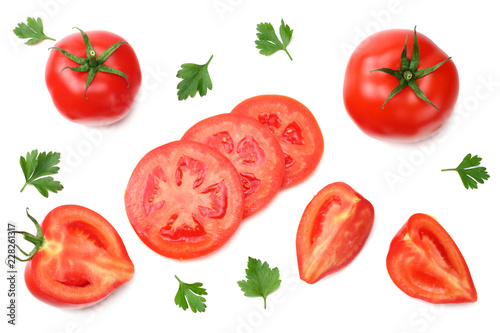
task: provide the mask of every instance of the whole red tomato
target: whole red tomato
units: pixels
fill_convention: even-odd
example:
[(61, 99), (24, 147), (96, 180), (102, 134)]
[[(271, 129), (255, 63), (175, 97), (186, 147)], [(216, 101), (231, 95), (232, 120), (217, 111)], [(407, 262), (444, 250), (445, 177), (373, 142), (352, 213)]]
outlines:
[(393, 29), (379, 32), (368, 37), (356, 48), (348, 62), (345, 75), (343, 94), (345, 107), (351, 118), (364, 133), (374, 138), (387, 141), (406, 142), (415, 142), (428, 138), (437, 132), (449, 118), (457, 101), (459, 86), (459, 79), (456, 67), (446, 54), (427, 37), (415, 31)]
[(86, 33), (81, 31), (67, 36), (56, 43), (49, 56), (45, 72), (46, 83), (54, 104), (60, 113), (68, 119), (77, 123), (93, 126), (109, 125), (123, 118), (129, 111), (141, 85), (141, 70), (136, 54), (130, 45), (121, 37), (113, 33), (105, 31), (90, 31)]

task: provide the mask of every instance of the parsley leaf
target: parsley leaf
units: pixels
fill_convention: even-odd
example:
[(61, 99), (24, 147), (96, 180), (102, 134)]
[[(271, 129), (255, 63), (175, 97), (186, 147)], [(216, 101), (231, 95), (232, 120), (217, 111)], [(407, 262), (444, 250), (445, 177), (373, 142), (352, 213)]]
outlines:
[(19, 38), (24, 39), (31, 38), (24, 44), (31, 45), (39, 42), (42, 40), (47, 39), (55, 41), (56, 40), (45, 35), (43, 31), (43, 24), (41, 18), (36, 19), (29, 17), (27, 19), (27, 23), (19, 23), (17, 27), (13, 31)]
[(267, 262), (262, 263), (260, 260), (249, 257), (248, 260), (248, 267), (245, 271), (247, 280), (242, 280), (237, 282), (246, 297), (255, 297), (262, 296), (264, 299), (264, 308), (266, 308), (266, 300), (268, 295), (276, 290), (280, 286), (281, 282), (278, 268), (269, 269), (270, 268)]
[(179, 288), (174, 300), (176, 304), (184, 310), (188, 309), (188, 304), (191, 309), (194, 313), (198, 312), (204, 312), (206, 308), (205, 302), (206, 300), (205, 298), (198, 295), (207, 295), (206, 288), (201, 288), (204, 284), (197, 282), (198, 283), (189, 284), (182, 282), (176, 275), (175, 277), (179, 283)]
[(261, 23), (257, 25), (257, 34), (258, 40), (255, 41), (256, 47), (258, 49), (260, 49), (259, 53), (267, 56), (272, 54), (280, 50), (284, 50), (291, 60), (293, 60), (286, 48), (290, 42), (293, 32), (287, 24), (286, 26), (282, 18), (281, 25), (279, 30), (280, 36), (282, 41), (279, 40), (271, 23)]
[(478, 183), (484, 184), (484, 180), (490, 179), (490, 177), (485, 168), (479, 166), (482, 159), (476, 155), (472, 157), (469, 153), (458, 166), (457, 168), (445, 169), (440, 171), (457, 171), (466, 189), (478, 189)]
[(212, 82), (210, 76), (208, 72), (208, 66), (214, 56), (212, 55), (206, 64), (201, 65), (190, 63), (183, 64), (177, 74), (176, 77), (183, 79), (177, 86), (178, 92), (178, 100), (186, 100), (189, 96), (194, 97), (198, 91), (200, 96), (203, 96), (207, 94), (207, 89), (212, 90)]
[(55, 166), (60, 162), (60, 153), (47, 152), (38, 153), (38, 150), (34, 150), (30, 153), (27, 153), (26, 157), (20, 156), (20, 164), (26, 181), (21, 190), (22, 193), (27, 185), (33, 185), (44, 197), (48, 197), (48, 191), (56, 193), (64, 188), (59, 181), (55, 181), (53, 177), (44, 177), (46, 176), (55, 174), (59, 171), (59, 167)]

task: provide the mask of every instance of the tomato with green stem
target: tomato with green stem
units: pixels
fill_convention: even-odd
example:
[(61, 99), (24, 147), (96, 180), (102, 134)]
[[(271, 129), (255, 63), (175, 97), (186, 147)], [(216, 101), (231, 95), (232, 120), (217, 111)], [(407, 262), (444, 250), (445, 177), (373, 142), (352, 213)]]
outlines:
[(380, 140), (400, 142), (414, 142), (423, 140), (435, 134), (448, 120), (457, 101), (459, 89), (459, 78), (457, 69), (451, 58), (426, 36), (411, 30), (391, 29), (373, 34), (363, 41), (354, 51), (349, 60), (345, 73), (343, 92), (343, 97), (346, 110), (353, 121), (365, 134)]
[(50, 53), (46, 66), (45, 75), (46, 84), (55, 106), (60, 113), (69, 120), (82, 124), (92, 126), (108, 125), (117, 122), (126, 116), (130, 110), (141, 85), (142, 76), (138, 59), (131, 45), (118, 35), (107, 31), (93, 31), (85, 32), (79, 29), (80, 32), (69, 35), (57, 42)]
[(29, 254), (17, 247), (27, 258), (18, 260), (27, 262), (24, 273), (26, 285), (31, 293), (40, 300), (53, 306), (70, 307), (80, 307), (92, 305), (106, 297), (116, 288), (132, 279), (134, 272), (134, 266), (119, 235), (112, 225), (99, 214), (85, 207), (74, 205), (64, 205), (53, 209), (45, 218), (41, 225), (27, 212), (28, 216), (35, 225), (38, 233), (34, 235), (27, 232), (18, 232), (28, 241), (36, 246)]

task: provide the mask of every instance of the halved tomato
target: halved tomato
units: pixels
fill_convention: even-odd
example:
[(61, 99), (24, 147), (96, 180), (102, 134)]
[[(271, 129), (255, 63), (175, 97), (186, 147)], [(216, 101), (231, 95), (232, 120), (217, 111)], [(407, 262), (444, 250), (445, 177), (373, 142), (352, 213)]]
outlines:
[(134, 170), (127, 186), (125, 196), (126, 211), (131, 224), (142, 241), (153, 250), (164, 256), (181, 260), (200, 257), (217, 250), (234, 234), (242, 219), (243, 213), (243, 192), (239, 173), (228, 159), (214, 148), (198, 142), (183, 140), (169, 143), (152, 150), (143, 157)]
[(258, 120), (263, 124), (277, 137), (280, 144), (285, 155), (285, 172), (282, 187), (286, 187), (291, 186), (303, 180), (311, 174), (318, 165), (323, 153), (324, 147), (324, 143), (322, 133), (318, 124), (314, 116), (308, 108), (296, 100), (286, 96), (276, 95), (260, 95), (245, 100), (236, 106), (230, 113), (248, 115)]
[(477, 301), (477, 293), (467, 265), (459, 249), (451, 237), (436, 219), (426, 214), (419, 213), (411, 216), (392, 240), (387, 258), (387, 269), (392, 280), (401, 290), (410, 296), (434, 303), (452, 303), (473, 302)]
[(248, 116), (232, 114), (221, 114), (203, 120), (194, 125), (184, 134), (183, 139), (201, 142), (215, 148), (229, 158), (238, 171), (242, 180), (245, 207), (244, 218), (254, 214), (268, 204), (279, 190), (282, 184), (285, 167), (282, 149), (276, 138), (258, 121)]
[(32, 294), (41, 301), (54, 306), (71, 307), (80, 307), (92, 305), (106, 297), (116, 288), (132, 279), (134, 272), (134, 266), (119, 235), (112, 225), (99, 214), (85, 207), (74, 205), (63, 205), (52, 210), (45, 218), (41, 226), (28, 214), (37, 227), (37, 237), (21, 231), (25, 239), (35, 244), (35, 251), (26, 266), (24, 274), (27, 287)]
[(302, 217), (297, 231), (296, 246), (300, 278), (306, 282), (312, 284), (344, 267), (352, 261), (362, 249), (372, 228), (374, 220), (374, 209), (371, 203), (345, 183), (337, 182), (326, 186), (315, 196), (307, 206)]

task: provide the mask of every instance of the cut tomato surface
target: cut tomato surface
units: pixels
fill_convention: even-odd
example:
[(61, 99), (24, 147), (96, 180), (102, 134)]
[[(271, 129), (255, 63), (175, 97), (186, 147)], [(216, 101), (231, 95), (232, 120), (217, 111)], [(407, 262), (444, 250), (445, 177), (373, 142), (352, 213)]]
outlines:
[(242, 220), (244, 207), (242, 186), (239, 174), (229, 159), (212, 147), (201, 143), (188, 140), (182, 140), (166, 144), (155, 149), (146, 154), (137, 165), (132, 174), (125, 192), (125, 204), (127, 215), (135, 231), (143, 242), (153, 250), (164, 256), (180, 260), (201, 257), (219, 249), (234, 233)]
[(341, 269), (351, 262), (359, 254), (367, 239), (374, 223), (374, 209), (371, 203), (345, 183), (337, 182), (326, 186), (315, 196), (307, 206), (302, 217), (297, 231), (296, 244), (297, 255), (300, 278), (311, 285), (324, 277)]
[(232, 114), (221, 114), (203, 120), (194, 125), (184, 134), (183, 139), (201, 142), (214, 147), (230, 159), (240, 174), (243, 188), (245, 208), (244, 213), (244, 218), (254, 214), (267, 205), (279, 190), (283, 181), (285, 162), (282, 149), (275, 136), (271, 133), (258, 121), (248, 116)]
[(84, 306), (93, 304), (103, 299), (119, 286), (130, 280), (134, 274), (134, 266), (119, 235), (110, 223), (97, 213), (84, 207), (73, 205), (66, 205), (55, 208), (48, 214), (41, 225), (41, 229), (44, 239), (43, 245), (27, 264), (25, 271), (25, 280), (28, 288), (33, 295), (42, 301), (55, 306)]
[(392, 280), (401, 290), (410, 296), (434, 303), (452, 303), (473, 302), (477, 301), (477, 293), (467, 265), (459, 249), (451, 237), (436, 219), (426, 214), (419, 213), (411, 216), (392, 240), (387, 258), (387, 269)]
[(324, 143), (321, 130), (314, 116), (308, 108), (296, 100), (286, 96), (276, 95), (260, 95), (245, 100), (236, 106), (231, 112), (235, 114), (242, 114), (253, 117), (268, 128), (277, 138), (281, 146), (285, 156), (285, 172), (282, 187), (286, 187), (291, 186), (305, 179), (315, 170), (322, 156), (324, 148)]

